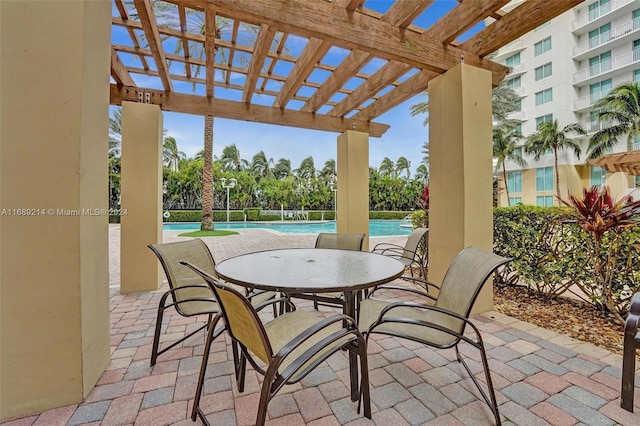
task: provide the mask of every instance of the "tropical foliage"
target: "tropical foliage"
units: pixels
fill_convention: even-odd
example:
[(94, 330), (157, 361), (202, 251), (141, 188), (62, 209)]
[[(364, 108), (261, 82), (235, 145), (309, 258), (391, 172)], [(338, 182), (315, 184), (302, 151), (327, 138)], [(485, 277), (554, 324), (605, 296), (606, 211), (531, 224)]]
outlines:
[(541, 122), (537, 132), (529, 136), (525, 144), (525, 152), (534, 155), (534, 160), (538, 161), (541, 156), (549, 152), (553, 153), (554, 157), (555, 184), (556, 194), (559, 199), (560, 195), (558, 157), (559, 151), (563, 150), (572, 149), (578, 158), (581, 153), (581, 149), (579, 141), (568, 136), (572, 134), (579, 135), (587, 134), (581, 124), (577, 123), (569, 124), (559, 130), (558, 120)]
[(508, 126), (500, 126), (498, 127), (494, 127), (492, 136), (493, 144), (493, 156), (496, 160), (496, 169), (502, 169), (502, 171), (508, 205), (510, 205), (510, 201), (507, 182), (507, 174), (505, 162), (507, 159), (515, 162), (522, 167), (526, 166), (526, 162), (517, 150), (518, 146), (518, 141), (522, 139), (522, 137), (514, 127)]
[(640, 136), (640, 85), (636, 82), (625, 82), (615, 88), (606, 96), (598, 101), (594, 106), (594, 110), (598, 111), (596, 117), (599, 123), (605, 124), (603, 129), (595, 133), (591, 138), (589, 144), (589, 158), (598, 158), (612, 149), (618, 142), (619, 138), (626, 136), (626, 145), (627, 151), (633, 150), (634, 143)]

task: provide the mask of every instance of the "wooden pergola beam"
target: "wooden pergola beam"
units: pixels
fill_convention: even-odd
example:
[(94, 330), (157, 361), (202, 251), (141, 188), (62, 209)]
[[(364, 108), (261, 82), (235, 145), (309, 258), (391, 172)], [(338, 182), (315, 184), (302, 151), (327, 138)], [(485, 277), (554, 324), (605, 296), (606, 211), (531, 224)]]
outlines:
[(146, 93), (150, 95), (151, 103), (159, 105), (162, 110), (205, 116), (212, 116), (230, 119), (279, 125), (341, 133), (350, 130), (364, 131), (373, 137), (379, 137), (387, 131), (390, 125), (373, 122), (289, 110), (241, 102), (225, 100), (158, 90), (145, 89), (110, 84), (110, 104), (115, 105), (121, 105), (123, 101), (138, 102), (138, 93)]
[(274, 107), (285, 108), (287, 103), (315, 68), (315, 64), (325, 55), (331, 46), (330, 43), (316, 39), (312, 39), (308, 41), (307, 45), (298, 59), (281, 89), (273, 104)]
[(165, 60), (164, 53), (156, 23), (155, 14), (149, 0), (134, 0), (135, 5), (138, 12), (140, 21), (151, 51), (165, 91), (172, 91), (173, 89), (169, 74), (169, 70)]
[(117, 53), (112, 45), (111, 52), (111, 75), (114, 79), (119, 85), (132, 86), (136, 86), (135, 82), (134, 82), (129, 73), (117, 54)]
[[(369, 53), (356, 50), (351, 52), (347, 58), (340, 65), (327, 79), (302, 108), (303, 111), (314, 112), (322, 105), (326, 103), (354, 74), (370, 60), (374, 57)], [(379, 19), (392, 25), (401, 25), (420, 13), (432, 3), (432, 0), (424, 0), (420, 1), (414, 1), (394, 2), (389, 10)], [(349, 103), (358, 105), (363, 102), (362, 98), (358, 103), (353, 98)], [(345, 102), (344, 106), (348, 106), (345, 98)]]
[(493, 84), (497, 85), (508, 72), (508, 68), (456, 47), (446, 46), (432, 39), (423, 37), (378, 19), (359, 13), (349, 13), (346, 9), (327, 2), (309, 2), (305, 0), (208, 0), (216, 5), (220, 11), (237, 19), (262, 22), (276, 26), (279, 30), (293, 33), (307, 37), (315, 37), (352, 50), (363, 50), (389, 60), (402, 62), (420, 68), (443, 73), (462, 61), (471, 65), (490, 70), (493, 75)]
[(476, 23), (489, 16), (495, 11), (501, 8), (511, 0), (474, 0), (461, 2), (435, 23), (426, 32), (428, 36), (440, 41), (445, 44), (451, 43), (455, 38), (474, 26)]
[(242, 96), (242, 101), (248, 103), (251, 101), (262, 66), (269, 51), (270, 46), (276, 32), (276, 28), (266, 24), (262, 24), (260, 27), (252, 57), (248, 70), (244, 90)]
[(341, 101), (338, 105), (328, 112), (328, 115), (343, 116), (356, 108), (370, 97), (372, 93), (376, 93), (388, 85), (390, 81), (394, 81), (401, 76), (413, 68), (409, 65), (393, 63), (389, 63), (384, 66), (357, 88), (347, 97)]
[(485, 56), (495, 51), (502, 46), (534, 29), (553, 18), (583, 2), (585, 0), (539, 0), (537, 1), (525, 1), (500, 19), (476, 34), (460, 45), (461, 49), (471, 52), (481, 57)]
[(427, 89), (429, 80), (436, 77), (441, 74), (426, 70), (422, 70), (409, 78), (394, 89), (382, 96), (374, 102), (364, 108), (352, 117), (353, 118), (364, 120), (369, 120), (382, 114), (388, 111), (399, 104), (411, 98), (417, 93), (421, 92)]

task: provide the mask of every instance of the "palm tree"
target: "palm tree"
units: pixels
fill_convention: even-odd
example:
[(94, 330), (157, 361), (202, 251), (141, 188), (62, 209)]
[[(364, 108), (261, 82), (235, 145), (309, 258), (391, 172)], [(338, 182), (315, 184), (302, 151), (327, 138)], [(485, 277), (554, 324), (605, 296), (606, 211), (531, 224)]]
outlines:
[(275, 178), (280, 180), (288, 177), (293, 175), (290, 160), (284, 158), (280, 158), (273, 168), (273, 173)]
[(201, 231), (210, 231), (214, 230), (213, 217), (213, 200), (214, 196), (213, 185), (213, 169), (212, 165), (213, 149), (213, 135), (214, 129), (212, 116), (205, 116), (204, 137), (203, 162), (202, 187), (202, 212)]
[(502, 168), (503, 180), (505, 187), (508, 207), (510, 205), (510, 201), (505, 160), (512, 160), (521, 167), (525, 167), (527, 163), (516, 150), (518, 141), (522, 139), (522, 135), (512, 127), (508, 126), (500, 126), (493, 129), (493, 157), (497, 159), (496, 168)]
[(122, 107), (118, 107), (113, 110), (113, 115), (109, 119), (109, 156), (116, 156), (116, 157), (120, 155), (121, 138), (122, 128)]
[(427, 166), (425, 164), (421, 164), (416, 168), (416, 173), (414, 179), (419, 181), (428, 182), (429, 173), (428, 170)]
[(428, 170), (429, 162), (429, 141), (425, 141), (422, 147), (422, 151), (421, 151), (423, 155), (422, 159), (422, 163), (427, 167)]
[(327, 182), (332, 182), (335, 180), (336, 174), (336, 162), (334, 159), (330, 159), (325, 162), (323, 167), (320, 172), (320, 174), (324, 179)]
[(579, 142), (567, 136), (572, 133), (579, 135), (587, 134), (581, 124), (577, 123), (570, 124), (558, 131), (558, 119), (551, 121), (545, 121), (539, 125), (538, 132), (529, 136), (525, 144), (525, 152), (534, 155), (534, 160), (538, 161), (542, 155), (549, 151), (553, 151), (554, 158), (556, 196), (560, 198), (559, 174), (558, 163), (558, 151), (571, 148), (579, 159), (581, 152), (581, 148)]
[[(507, 118), (508, 114), (512, 112), (518, 111), (518, 106), (515, 104), (519, 97), (512, 88), (508, 87), (503, 83), (492, 90), (492, 117), (494, 121), (500, 124), (507, 124), (512, 125), (517, 124), (517, 120), (511, 120)], [(427, 100), (410, 106), (410, 112), (413, 117), (420, 114), (427, 114), (422, 124), (425, 126), (429, 123), (429, 117), (428, 113), (429, 109), (428, 92), (424, 91), (425, 95), (427, 96)]]
[(178, 171), (179, 161), (186, 158), (186, 154), (183, 152), (178, 150), (177, 141), (172, 137), (168, 137), (164, 139), (163, 146), (163, 159), (167, 167), (169, 167), (173, 172)]
[(274, 164), (273, 158), (267, 159), (266, 155), (263, 150), (253, 156), (250, 168), (254, 175), (257, 179), (265, 177), (273, 177), (273, 172), (270, 166)]
[(393, 161), (387, 157), (384, 157), (379, 168), (379, 171), (380, 175), (393, 176), (394, 176), (395, 170), (395, 165)]
[(314, 163), (313, 157), (310, 156), (303, 159), (298, 169), (294, 170), (299, 179), (308, 179), (315, 178), (316, 174), (316, 169)]
[(220, 159), (223, 165), (223, 169), (226, 171), (234, 171), (239, 172), (243, 170), (248, 166), (248, 162), (241, 158), (239, 150), (235, 144), (234, 144), (224, 147), (224, 148)]
[(598, 122), (603, 123), (611, 123), (610, 126), (595, 133), (591, 138), (589, 142), (589, 153), (588, 158), (596, 158), (601, 156), (616, 145), (620, 137), (626, 135), (627, 147), (627, 151), (633, 150), (635, 140), (640, 136), (640, 85), (636, 82), (626, 82), (616, 87), (606, 96), (598, 101), (594, 106), (595, 109), (602, 108), (597, 115)]
[(395, 166), (395, 170), (396, 176), (398, 176), (404, 171), (406, 171), (408, 180), (410, 177), (410, 169), (411, 163), (406, 157), (402, 156), (397, 159)]

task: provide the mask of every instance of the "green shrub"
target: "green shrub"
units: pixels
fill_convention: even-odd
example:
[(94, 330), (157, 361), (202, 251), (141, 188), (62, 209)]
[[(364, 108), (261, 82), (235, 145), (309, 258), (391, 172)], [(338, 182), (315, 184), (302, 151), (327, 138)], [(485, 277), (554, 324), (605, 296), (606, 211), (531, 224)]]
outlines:
[(428, 227), (427, 218), (425, 212), (426, 211), (422, 209), (414, 212), (411, 216), (411, 221), (414, 228)]
[(278, 214), (260, 214), (258, 221), (279, 221), (281, 218), (282, 217)]
[(408, 214), (414, 213), (411, 211), (369, 211), (369, 219), (378, 220), (401, 220), (405, 218)]
[(248, 221), (255, 221), (259, 220), (260, 216), (261, 208), (243, 208), (243, 213), (246, 217)]

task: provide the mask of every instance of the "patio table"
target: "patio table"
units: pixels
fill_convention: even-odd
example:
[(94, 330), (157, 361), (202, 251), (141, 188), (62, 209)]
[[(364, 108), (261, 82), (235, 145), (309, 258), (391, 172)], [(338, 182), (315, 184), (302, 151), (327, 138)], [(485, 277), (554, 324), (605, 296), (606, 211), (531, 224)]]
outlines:
[[(216, 269), (219, 276), (229, 282), (247, 287), (290, 294), (301, 293), (320, 293), (343, 292), (345, 299), (344, 313), (356, 319), (356, 294), (361, 290), (391, 281), (401, 276), (404, 271), (404, 265), (396, 259), (378, 254), (367, 252), (335, 249), (299, 248), (297, 249), (277, 249), (250, 253), (227, 259), (217, 264)], [(357, 357), (350, 353), (351, 397), (354, 401), (359, 397), (357, 386), (358, 380)]]

